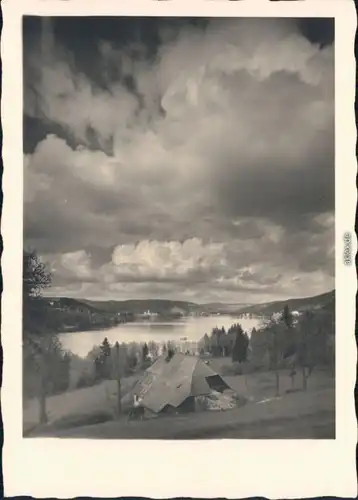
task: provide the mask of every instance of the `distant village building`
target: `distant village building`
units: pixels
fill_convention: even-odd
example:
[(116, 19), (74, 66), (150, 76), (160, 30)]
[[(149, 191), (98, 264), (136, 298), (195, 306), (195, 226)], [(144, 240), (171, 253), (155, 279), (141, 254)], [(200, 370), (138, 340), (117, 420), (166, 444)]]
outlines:
[(152, 312), (149, 310), (146, 311), (140, 314), (138, 314), (138, 317), (144, 319), (151, 319), (157, 317), (159, 314), (156, 312)]

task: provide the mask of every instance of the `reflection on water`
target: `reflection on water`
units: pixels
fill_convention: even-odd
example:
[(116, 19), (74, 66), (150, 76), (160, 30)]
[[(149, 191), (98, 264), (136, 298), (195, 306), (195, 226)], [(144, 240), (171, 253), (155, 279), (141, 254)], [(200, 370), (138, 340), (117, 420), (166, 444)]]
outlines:
[(65, 349), (71, 351), (75, 354), (85, 357), (94, 345), (99, 345), (106, 336), (111, 343), (120, 342), (146, 342), (153, 341), (160, 342), (172, 340), (173, 341), (178, 341), (183, 337), (187, 337), (189, 341), (197, 341), (201, 339), (205, 333), (209, 334), (214, 327), (223, 327), (227, 330), (232, 324), (239, 322), (245, 331), (250, 332), (252, 328), (257, 327), (260, 323), (259, 319), (240, 318), (240, 319), (230, 316), (213, 316), (209, 317), (196, 317), (186, 318), (179, 321), (157, 323), (149, 322), (136, 322), (119, 325), (110, 329), (95, 331), (68, 333), (61, 334), (60, 339)]

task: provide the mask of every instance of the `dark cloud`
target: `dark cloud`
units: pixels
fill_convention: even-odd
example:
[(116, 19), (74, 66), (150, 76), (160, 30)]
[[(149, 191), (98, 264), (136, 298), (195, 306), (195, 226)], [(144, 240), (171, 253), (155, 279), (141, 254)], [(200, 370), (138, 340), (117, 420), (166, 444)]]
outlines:
[(234, 168), (218, 179), (218, 196), (228, 216), (235, 217), (266, 217), (288, 225), (294, 226), (302, 221), (302, 216), (309, 215), (311, 216), (334, 209), (334, 174), (331, 157), (327, 159), (327, 164), (322, 167), (318, 164), (326, 160), (322, 158), (318, 158), (315, 170), (315, 176), (312, 176), (312, 164), (294, 167), (275, 175), (276, 165), (265, 164), (251, 172), (249, 168), (243, 173)]
[(190, 297), (202, 301), (220, 298), (233, 302), (253, 296), (255, 300), (320, 293), (334, 284), (334, 72), (331, 21), (323, 20), (316, 25), (318, 32), (313, 36), (312, 23), (295, 20), (267, 20), (105, 19), (24, 19), (25, 116), (24, 121), (25, 185), (25, 244), (35, 247), (53, 268), (55, 293), (124, 298), (144, 294), (155, 296)]
[(333, 44), (334, 38), (334, 18), (302, 18), (297, 20), (298, 24), (303, 35), (309, 40), (314, 43), (318, 43), (322, 47)]

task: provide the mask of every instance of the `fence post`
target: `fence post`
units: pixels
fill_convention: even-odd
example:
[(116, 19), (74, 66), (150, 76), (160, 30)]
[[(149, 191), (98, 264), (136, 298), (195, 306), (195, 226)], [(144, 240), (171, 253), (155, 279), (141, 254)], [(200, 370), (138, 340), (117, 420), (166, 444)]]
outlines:
[(122, 413), (121, 398), (121, 390), (120, 369), (120, 364), (119, 349), (119, 345), (118, 340), (115, 345), (115, 351), (116, 357), (115, 355), (116, 363), (116, 369), (117, 389), (117, 418), (119, 418)]

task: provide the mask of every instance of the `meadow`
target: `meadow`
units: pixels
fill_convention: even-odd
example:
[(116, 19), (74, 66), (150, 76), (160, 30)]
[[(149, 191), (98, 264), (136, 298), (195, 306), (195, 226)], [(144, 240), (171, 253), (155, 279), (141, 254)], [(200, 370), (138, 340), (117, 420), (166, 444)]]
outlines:
[[(333, 439), (335, 435), (335, 380), (333, 374), (326, 369), (317, 369), (309, 377), (307, 390), (302, 390), (302, 382), (298, 372), (293, 389), (289, 370), (280, 370), (280, 397), (275, 397), (275, 377), (273, 372), (258, 372), (245, 375), (229, 375), (224, 377), (228, 384), (240, 395), (247, 399), (246, 404), (239, 408), (223, 412), (206, 412), (169, 416), (165, 416), (128, 423), (124, 417), (116, 421), (116, 381), (104, 381), (92, 387), (74, 390), (63, 394), (49, 397), (47, 401), (48, 423), (43, 426), (38, 426), (38, 402), (34, 400), (29, 401), (24, 408), (24, 435), (34, 437), (46, 436), (51, 437), (114, 439), (207, 439), (213, 438), (302, 439)], [(211, 363), (212, 368), (220, 373), (231, 360), (227, 358), (212, 358)], [(130, 391), (140, 374), (122, 379), (122, 394)]]

